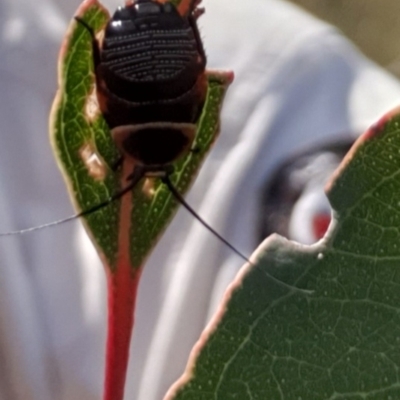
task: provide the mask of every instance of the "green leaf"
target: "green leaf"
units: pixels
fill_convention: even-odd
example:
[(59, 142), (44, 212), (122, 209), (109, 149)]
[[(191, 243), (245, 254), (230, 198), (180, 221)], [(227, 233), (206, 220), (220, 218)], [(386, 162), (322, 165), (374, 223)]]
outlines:
[(330, 399), (400, 399), (400, 141), (400, 109), (386, 116), (360, 138), (341, 165), (329, 187), (328, 196), (334, 211), (334, 221), (324, 239), (313, 246), (303, 246), (275, 235), (267, 239), (253, 257), (254, 265), (244, 267), (228, 290), (220, 309), (194, 348), (185, 375), (171, 389), (165, 399), (184, 400), (235, 399), (246, 400), (291, 399), (295, 400)]
[[(65, 178), (73, 203), (79, 212), (89, 210), (107, 201), (129, 185), (128, 178), (134, 170), (133, 160), (124, 159), (120, 170), (114, 168), (120, 157), (97, 103), (91, 35), (85, 24), (99, 34), (109, 20), (109, 13), (95, 0), (85, 0), (75, 15), (86, 23), (71, 22), (61, 50), (59, 62), (59, 90), (53, 106), (50, 125), (51, 138), (55, 154)], [(144, 262), (175, 211), (178, 205), (166, 186), (158, 178), (145, 178), (135, 188), (118, 200), (84, 217), (85, 226), (97, 249), (107, 270), (108, 292), (108, 326), (104, 400), (122, 400), (128, 362), (129, 348), (137, 289)], [(197, 124), (196, 134), (193, 145), (197, 151), (188, 153), (174, 164), (174, 173), (169, 177), (180, 194), (187, 191), (218, 134), (220, 109), (225, 92), (233, 77), (232, 73), (206, 72), (208, 86), (204, 108)], [(174, 4), (181, 5), (180, 0), (174, 0)]]
[[(110, 135), (109, 129), (98, 109), (95, 94), (95, 79), (93, 70), (91, 38), (87, 30), (80, 24), (73, 21), (70, 26), (60, 54), (59, 67), (59, 90), (53, 106), (51, 121), (51, 138), (56, 156), (66, 181), (74, 204), (78, 211), (89, 209), (104, 201), (121, 190), (121, 173), (112, 171), (112, 166), (117, 162), (119, 155)], [(133, 270), (141, 267), (178, 206), (166, 187), (158, 179), (154, 178), (142, 181), (133, 192), (129, 238), (130, 263)], [(207, 100), (200, 119), (194, 144), (200, 151), (188, 154), (175, 164), (175, 171), (171, 179), (182, 194), (186, 192), (193, 181), (204, 158), (216, 138), (218, 132), (220, 107), (226, 90), (232, 78), (232, 73), (209, 72)], [(103, 260), (113, 271), (115, 267), (119, 246), (119, 227), (121, 212), (121, 201), (116, 201), (96, 212), (85, 217), (85, 225)], [(109, 18), (109, 14), (97, 1), (89, 0), (83, 3), (76, 14), (98, 33), (104, 27)], [(144, 189), (150, 186), (151, 190)]]

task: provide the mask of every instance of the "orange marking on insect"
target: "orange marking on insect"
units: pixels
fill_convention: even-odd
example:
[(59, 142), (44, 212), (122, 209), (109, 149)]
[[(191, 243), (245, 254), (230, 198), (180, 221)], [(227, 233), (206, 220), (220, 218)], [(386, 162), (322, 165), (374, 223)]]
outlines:
[(177, 7), (177, 9), (180, 15), (183, 16), (188, 16), (192, 11), (196, 9), (196, 8), (201, 2), (201, 0), (182, 0)]

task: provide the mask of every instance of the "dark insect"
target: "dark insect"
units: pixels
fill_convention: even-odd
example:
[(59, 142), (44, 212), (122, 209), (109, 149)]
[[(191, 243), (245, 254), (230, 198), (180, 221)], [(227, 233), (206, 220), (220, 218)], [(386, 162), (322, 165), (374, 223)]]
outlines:
[(104, 30), (104, 38), (101, 46), (95, 36), (93, 29), (80, 19), (76, 18), (91, 34), (96, 81), (97, 95), (101, 111), (111, 130), (112, 136), (123, 157), (132, 158), (136, 166), (130, 179), (135, 182), (145, 175), (151, 173), (169, 174), (171, 163), (190, 150), (196, 131), (196, 123), (202, 111), (207, 91), (207, 82), (205, 72), (206, 58), (196, 22), (202, 11), (195, 7), (195, 1), (189, 0), (189, 6), (179, 9), (169, 2), (161, 3), (154, 0), (137, 0), (130, 4), (118, 8)]
[(79, 17), (74, 18), (91, 34), (93, 59), (96, 81), (96, 91), (100, 110), (110, 128), (112, 137), (120, 152), (121, 158), (116, 167), (125, 159), (133, 160), (134, 169), (128, 178), (127, 186), (103, 202), (76, 215), (63, 220), (33, 228), (8, 234), (22, 233), (54, 225), (93, 213), (118, 199), (131, 190), (144, 176), (157, 176), (164, 182), (177, 200), (201, 223), (244, 260), (249, 260), (237, 250), (202, 219), (186, 202), (171, 182), (169, 176), (173, 171), (172, 163), (191, 150), (196, 131), (196, 123), (201, 114), (207, 93), (207, 80), (205, 72), (206, 58), (196, 21), (204, 10), (197, 7), (199, 0), (182, 0), (178, 8), (169, 2), (159, 2), (155, 0), (134, 0), (133, 2), (118, 8), (105, 27), (103, 41), (99, 42), (92, 27)]

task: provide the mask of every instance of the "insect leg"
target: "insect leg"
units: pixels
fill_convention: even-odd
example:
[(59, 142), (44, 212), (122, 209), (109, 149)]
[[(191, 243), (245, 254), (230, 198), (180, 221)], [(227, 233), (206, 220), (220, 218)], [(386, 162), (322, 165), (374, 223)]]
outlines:
[(197, 45), (197, 48), (201, 56), (203, 64), (204, 68), (206, 64), (206, 56), (202, 41), (200, 35), (200, 34), (196, 21), (196, 16), (190, 15), (188, 19), (193, 31)]

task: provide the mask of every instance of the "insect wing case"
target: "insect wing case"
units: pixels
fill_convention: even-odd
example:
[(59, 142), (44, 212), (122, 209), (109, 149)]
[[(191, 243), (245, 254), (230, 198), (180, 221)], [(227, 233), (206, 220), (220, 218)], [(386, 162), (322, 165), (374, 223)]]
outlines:
[(107, 25), (100, 55), (100, 62), (96, 70), (98, 89), (103, 113), (110, 127), (133, 124), (153, 122), (195, 123), (199, 117), (204, 104), (207, 87), (204, 50), (200, 41), (195, 19), (191, 13), (182, 17), (175, 6), (170, 3), (160, 3), (150, 0), (144, 0), (123, 7), (119, 7)]

